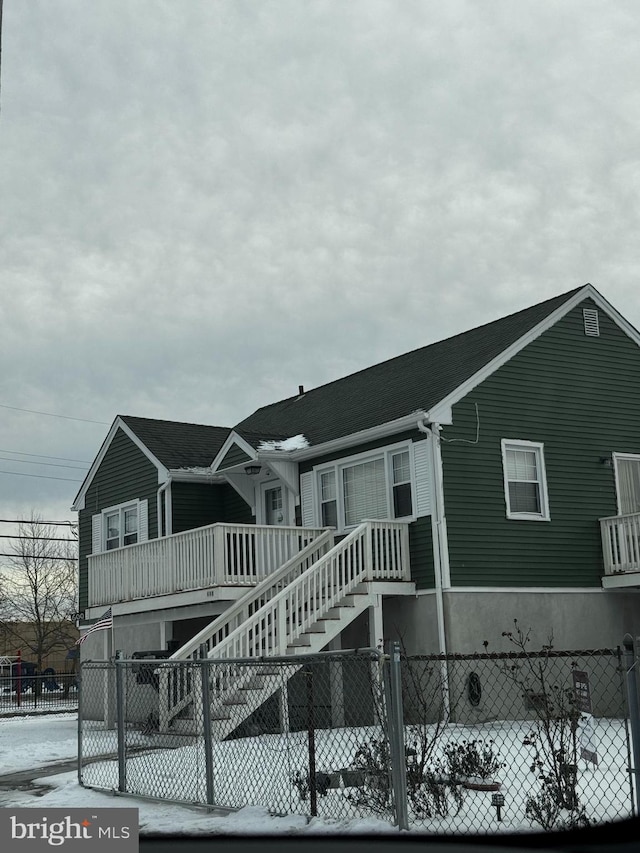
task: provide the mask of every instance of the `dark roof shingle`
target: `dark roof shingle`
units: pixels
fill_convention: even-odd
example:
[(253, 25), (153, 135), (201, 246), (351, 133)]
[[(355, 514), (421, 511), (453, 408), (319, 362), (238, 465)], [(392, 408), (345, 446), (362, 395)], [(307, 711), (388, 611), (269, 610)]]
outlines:
[(235, 429), (256, 447), (258, 437), (274, 436), (287, 437), (302, 433), (312, 445), (338, 438), (402, 417), (418, 410), (427, 411), (494, 359), (583, 288), (579, 287), (568, 292), (482, 326), (396, 357), (293, 397), (262, 407), (238, 424)]
[(192, 467), (202, 467), (210, 465), (224, 443), (230, 432), (229, 428), (151, 419), (122, 415), (121, 419), (135, 434), (158, 460), (169, 469)]

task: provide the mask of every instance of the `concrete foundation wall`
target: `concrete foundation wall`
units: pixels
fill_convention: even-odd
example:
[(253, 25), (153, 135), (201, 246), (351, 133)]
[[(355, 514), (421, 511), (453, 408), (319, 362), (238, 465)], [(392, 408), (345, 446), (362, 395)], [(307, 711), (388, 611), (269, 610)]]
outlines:
[(479, 592), (450, 591), (444, 593), (444, 608), (448, 652), (456, 653), (483, 652), (483, 642), (488, 641), (488, 652), (515, 651), (514, 647), (501, 633), (513, 631), (515, 618), (524, 632), (530, 631), (529, 651), (537, 651), (548, 642), (552, 634), (554, 649), (581, 649), (614, 648), (621, 644), (625, 633), (640, 634), (640, 595), (634, 592), (615, 593), (600, 591), (505, 591), (490, 589)]
[(400, 641), (407, 654), (434, 654), (439, 653), (436, 612), (436, 599), (434, 594), (423, 594), (418, 596), (394, 597), (386, 598), (383, 603), (384, 637), (386, 646), (389, 642)]

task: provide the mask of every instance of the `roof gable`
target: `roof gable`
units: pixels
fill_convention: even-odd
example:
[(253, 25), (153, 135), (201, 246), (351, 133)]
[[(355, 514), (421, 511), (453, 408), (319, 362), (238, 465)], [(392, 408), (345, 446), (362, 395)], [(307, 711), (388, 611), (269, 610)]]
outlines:
[(83, 509), (85, 495), (111, 444), (118, 430), (122, 430), (157, 468), (159, 482), (166, 480), (170, 471), (175, 470), (208, 467), (224, 443), (229, 433), (229, 428), (141, 418), (130, 416), (117, 416), (114, 421), (72, 505), (73, 510)]

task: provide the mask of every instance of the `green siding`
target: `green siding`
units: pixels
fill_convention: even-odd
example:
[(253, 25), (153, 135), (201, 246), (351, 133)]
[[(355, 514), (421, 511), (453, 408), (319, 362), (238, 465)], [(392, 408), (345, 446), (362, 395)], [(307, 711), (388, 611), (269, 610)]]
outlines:
[(224, 486), (216, 484), (209, 484), (172, 482), (171, 490), (172, 533), (176, 533), (222, 521), (224, 517), (224, 497), (223, 492)]
[[(582, 307), (595, 307), (588, 299), (529, 345), (453, 407), (453, 426), (443, 428), (442, 445), (445, 497), (452, 586), (563, 586), (600, 587), (603, 564), (598, 519), (617, 512), (613, 469), (601, 465), (600, 458), (614, 451), (640, 453), (640, 349), (600, 310), (600, 338), (584, 335)], [(551, 521), (545, 522), (506, 519), (501, 448), (502, 438), (543, 442)], [(476, 404), (479, 422), (479, 438), (476, 442)]]
[(229, 484), (202, 484), (173, 482), (172, 487), (172, 514), (173, 534), (218, 522), (244, 524), (252, 524), (255, 520), (251, 513), (251, 508)]
[(91, 553), (92, 541), (91, 519), (93, 515), (108, 507), (134, 499), (148, 500), (148, 510), (149, 538), (157, 538), (157, 504), (158, 474), (157, 469), (120, 428), (116, 433), (87, 491), (85, 498), (85, 508), (79, 512), (79, 609), (84, 610), (88, 605), (87, 556)]
[(223, 520), (228, 523), (241, 524), (251, 524), (255, 523), (255, 516), (252, 514), (250, 505), (245, 501), (231, 485), (224, 485), (224, 516)]
[(253, 461), (250, 456), (237, 445), (233, 444), (225, 455), (217, 470), (220, 470), (232, 467), (241, 463), (251, 462)]
[[(409, 528), (410, 559), (412, 578), (419, 588), (434, 588), (434, 567), (431, 522), (431, 516), (425, 516), (412, 523)], [(421, 441), (425, 437), (417, 429), (413, 431), (408, 431), (371, 442), (345, 449), (338, 453), (330, 454), (304, 461), (299, 464), (299, 474), (310, 471), (316, 466), (380, 448), (404, 441)]]
[(432, 520), (430, 515), (418, 519), (409, 526), (410, 561), (411, 569), (411, 575), (418, 589), (433, 588), (435, 584), (433, 552), (432, 527)]

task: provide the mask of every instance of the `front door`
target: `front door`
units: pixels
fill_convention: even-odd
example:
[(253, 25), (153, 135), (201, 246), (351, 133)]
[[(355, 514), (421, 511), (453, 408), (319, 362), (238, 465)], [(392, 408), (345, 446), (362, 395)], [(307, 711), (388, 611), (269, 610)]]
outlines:
[(287, 523), (284, 501), (283, 485), (274, 485), (263, 487), (263, 502), (265, 523), (268, 525), (283, 525)]

